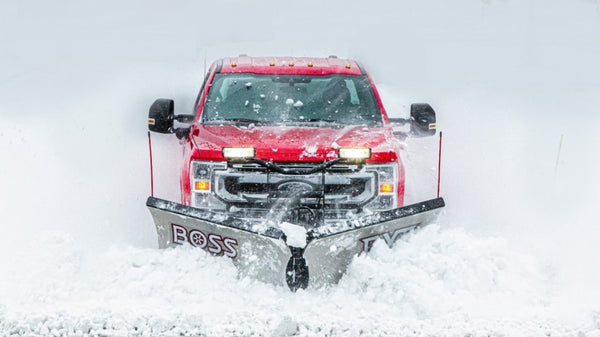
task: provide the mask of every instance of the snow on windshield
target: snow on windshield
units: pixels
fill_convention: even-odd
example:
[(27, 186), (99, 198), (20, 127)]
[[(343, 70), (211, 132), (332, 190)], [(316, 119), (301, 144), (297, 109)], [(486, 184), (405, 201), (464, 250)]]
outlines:
[(217, 74), (211, 86), (203, 113), (203, 122), (230, 120), (254, 120), (265, 123), (322, 122), (327, 122), (373, 126), (382, 125), (382, 115), (367, 76), (331, 75), (325, 76), (287, 75), (262, 75), (237, 73), (235, 74)]

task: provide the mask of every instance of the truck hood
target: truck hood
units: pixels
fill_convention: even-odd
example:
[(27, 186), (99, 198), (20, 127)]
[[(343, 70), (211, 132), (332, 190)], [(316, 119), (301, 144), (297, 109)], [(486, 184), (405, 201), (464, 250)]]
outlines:
[(221, 152), (223, 147), (256, 147), (256, 158), (267, 160), (286, 162), (298, 161), (311, 162), (318, 162), (337, 158), (337, 149), (341, 147), (368, 147), (372, 149), (372, 156), (369, 162), (392, 161), (398, 160), (396, 154), (400, 147), (400, 142), (394, 137), (391, 129), (384, 127), (375, 128), (371, 127), (355, 126), (340, 128), (312, 127), (282, 126), (257, 126), (241, 127), (229, 125), (196, 125), (191, 133), (196, 149), (201, 149), (193, 156), (200, 159), (223, 160)]

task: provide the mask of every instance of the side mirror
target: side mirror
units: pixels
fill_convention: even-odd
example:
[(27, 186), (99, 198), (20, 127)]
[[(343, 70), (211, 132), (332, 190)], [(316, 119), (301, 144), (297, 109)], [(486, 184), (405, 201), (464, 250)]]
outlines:
[(191, 128), (174, 128), (174, 121), (182, 123), (192, 123), (195, 117), (194, 115), (174, 115), (174, 101), (170, 99), (158, 99), (150, 106), (148, 117), (148, 127), (150, 131), (161, 133), (175, 133), (178, 139), (186, 138)]
[(410, 131), (410, 135), (416, 137), (424, 137), (431, 136), (435, 135), (437, 126), (436, 121), (436, 115), (434, 110), (429, 104), (425, 103), (416, 103), (411, 105)]
[(174, 115), (174, 101), (170, 99), (157, 99), (151, 106), (149, 110), (148, 117), (148, 129), (151, 131), (161, 133), (173, 133)]

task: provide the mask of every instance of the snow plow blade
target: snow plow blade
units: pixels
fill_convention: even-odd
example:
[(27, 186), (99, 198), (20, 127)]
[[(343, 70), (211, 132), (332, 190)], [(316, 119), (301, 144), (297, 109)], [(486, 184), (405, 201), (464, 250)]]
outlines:
[(148, 197), (147, 205), (154, 220), (158, 236), (159, 247), (164, 248), (182, 245), (191, 245), (205, 250), (215, 255), (228, 256), (243, 276), (247, 276), (278, 285), (287, 285), (293, 290), (309, 287), (314, 288), (337, 283), (343, 275), (354, 256), (368, 252), (375, 241), (382, 240), (391, 248), (397, 239), (407, 232), (432, 223), (445, 205), (442, 198), (433, 199), (396, 209), (342, 221), (329, 230), (318, 229), (305, 231), (306, 245), (294, 243), (298, 239), (288, 240), (290, 233), (285, 231), (283, 227), (277, 228), (251, 222), (226, 213), (199, 209), (152, 197)]

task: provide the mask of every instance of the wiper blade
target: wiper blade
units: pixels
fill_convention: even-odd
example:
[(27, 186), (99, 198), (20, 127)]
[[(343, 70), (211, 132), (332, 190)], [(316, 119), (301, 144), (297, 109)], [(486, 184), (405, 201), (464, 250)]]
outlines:
[(205, 121), (203, 122), (206, 124), (226, 124), (230, 125), (243, 124), (248, 125), (253, 124), (260, 125), (269, 124), (269, 122), (265, 121), (252, 119), (244, 118), (230, 118), (226, 119), (213, 119)]
[(318, 118), (313, 118), (311, 119), (306, 119), (307, 121), (312, 122), (323, 122), (334, 123), (338, 123), (341, 121), (337, 120), (324, 119)]
[(327, 123), (338, 124), (342, 123), (338, 120), (332, 120), (316, 118), (307, 118), (303, 119), (299, 119), (289, 120), (292, 122), (296, 122), (321, 123)]

